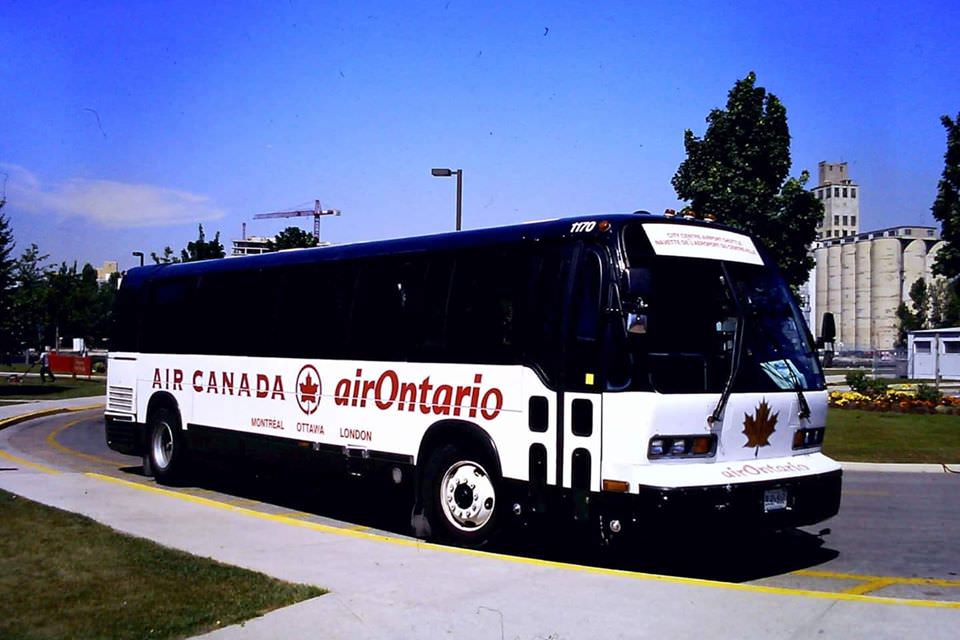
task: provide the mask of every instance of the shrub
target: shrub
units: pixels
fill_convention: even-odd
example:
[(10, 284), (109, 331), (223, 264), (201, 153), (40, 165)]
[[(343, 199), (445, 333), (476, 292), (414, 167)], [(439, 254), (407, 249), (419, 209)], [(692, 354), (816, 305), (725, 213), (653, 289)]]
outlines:
[(940, 392), (934, 387), (922, 383), (917, 386), (916, 396), (918, 400), (927, 401), (934, 403), (939, 403), (942, 398), (942, 393)]
[(106, 372), (106, 364), (102, 362), (97, 362), (93, 364), (92, 370), (94, 374), (102, 374)]
[(872, 396), (880, 396), (885, 394), (888, 390), (888, 385), (886, 382), (879, 380), (873, 379), (868, 381), (867, 379), (866, 394)]
[(865, 371), (854, 371), (846, 375), (846, 383), (851, 389), (851, 390), (861, 394), (867, 395), (868, 387), (870, 381), (867, 377)]

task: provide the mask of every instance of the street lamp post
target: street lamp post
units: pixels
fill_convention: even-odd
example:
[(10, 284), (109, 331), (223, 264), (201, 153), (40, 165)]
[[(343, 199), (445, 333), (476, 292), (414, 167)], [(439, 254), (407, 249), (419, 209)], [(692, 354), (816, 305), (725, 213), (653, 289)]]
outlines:
[(449, 177), (456, 175), (457, 180), (456, 203), (456, 230), (461, 231), (462, 215), (462, 169), (453, 170), (448, 168), (433, 168), (430, 173), (435, 177)]
[(140, 262), (140, 267), (144, 266), (144, 253), (140, 251), (136, 251), (132, 252), (133, 257), (138, 257)]

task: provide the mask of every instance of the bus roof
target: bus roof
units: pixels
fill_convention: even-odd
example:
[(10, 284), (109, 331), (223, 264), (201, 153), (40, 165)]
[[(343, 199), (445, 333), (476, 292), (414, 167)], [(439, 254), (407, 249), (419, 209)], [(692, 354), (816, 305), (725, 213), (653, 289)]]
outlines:
[(653, 222), (724, 229), (740, 233), (744, 232), (718, 224), (696, 219), (637, 213), (633, 214), (596, 214), (461, 231), (456, 231), (420, 236), (381, 240), (365, 241), (290, 251), (274, 252), (257, 255), (179, 263), (143, 266), (130, 269), (126, 276), (134, 285), (158, 277), (171, 277), (197, 275), (210, 272), (224, 272), (304, 264), (322, 261), (414, 253), (438, 249), (451, 250), (502, 244), (534, 239), (552, 239), (576, 236), (589, 236), (594, 234), (572, 232), (572, 224), (579, 222), (594, 222), (609, 221), (613, 233), (629, 222)]

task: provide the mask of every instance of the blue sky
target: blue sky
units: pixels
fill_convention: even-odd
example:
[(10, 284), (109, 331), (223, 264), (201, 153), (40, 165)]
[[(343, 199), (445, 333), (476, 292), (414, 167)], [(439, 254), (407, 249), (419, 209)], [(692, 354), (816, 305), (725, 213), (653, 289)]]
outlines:
[(33, 241), (54, 260), (135, 262), (129, 252), (180, 248), (195, 237), (198, 221), (229, 244), (247, 221), (248, 234), (273, 235), (292, 220), (253, 221), (253, 213), (323, 205), (342, 209), (343, 217), (324, 220), (323, 239), (344, 242), (444, 231), (453, 226), (455, 180), (430, 177), (430, 167), (464, 168), (464, 227), (471, 228), (552, 217), (677, 206), (670, 180), (683, 158), (683, 130), (703, 134), (709, 109), (723, 106), (732, 83), (754, 69), (760, 85), (779, 96), (787, 108), (792, 137), (793, 176), (823, 160), (849, 162), (851, 177), (861, 185), (862, 228), (934, 223), (929, 211), (943, 164), (946, 137), (938, 117), (960, 113), (960, 3), (608, 2), (178, 2), (6, 2), (0, 8), (0, 179), (5, 180), (7, 206), (20, 251)]

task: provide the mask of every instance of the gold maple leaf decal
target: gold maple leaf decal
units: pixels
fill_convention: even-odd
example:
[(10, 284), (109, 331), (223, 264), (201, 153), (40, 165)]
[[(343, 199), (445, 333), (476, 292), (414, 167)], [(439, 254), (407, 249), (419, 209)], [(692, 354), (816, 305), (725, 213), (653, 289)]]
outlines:
[(744, 428), (743, 434), (747, 436), (747, 441), (744, 447), (754, 447), (769, 446), (769, 438), (771, 434), (775, 432), (775, 427), (779, 413), (770, 414), (770, 407), (766, 402), (764, 398), (758, 406), (754, 417), (745, 413)]

